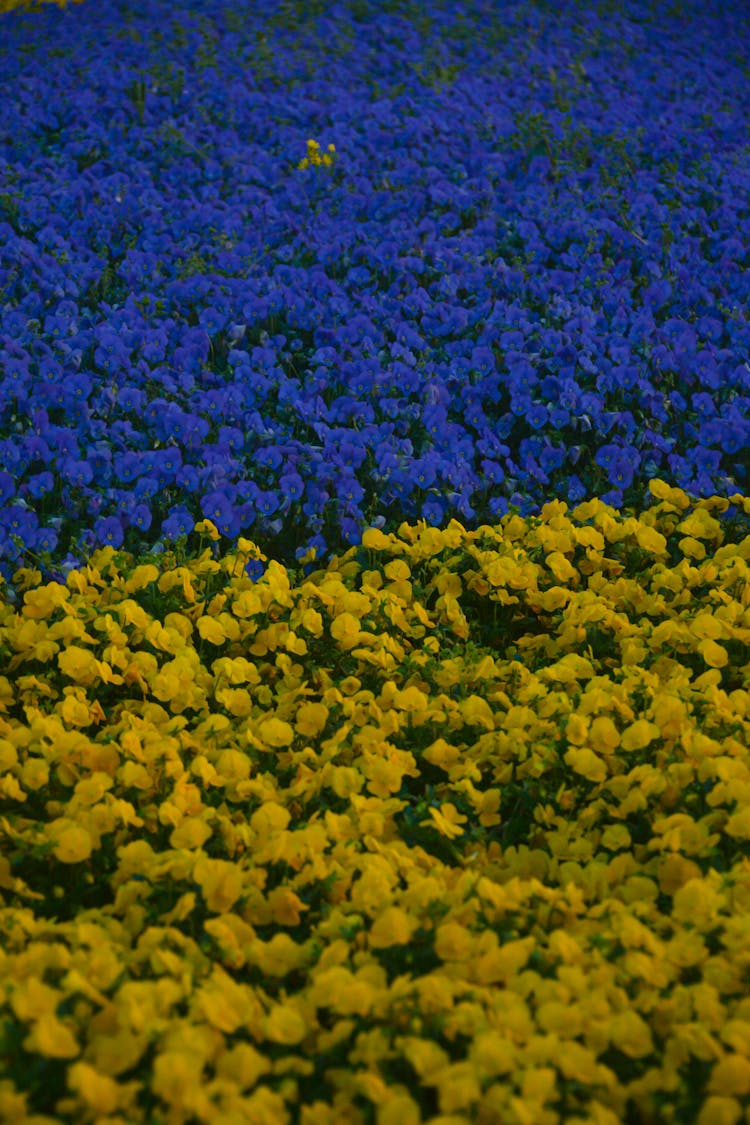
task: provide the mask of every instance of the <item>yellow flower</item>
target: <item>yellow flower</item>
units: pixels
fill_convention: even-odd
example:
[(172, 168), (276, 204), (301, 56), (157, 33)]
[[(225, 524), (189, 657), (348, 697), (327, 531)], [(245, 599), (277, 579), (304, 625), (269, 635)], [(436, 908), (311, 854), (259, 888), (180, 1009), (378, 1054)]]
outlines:
[(592, 1050), (573, 1040), (567, 1039), (560, 1045), (559, 1052), (555, 1060), (557, 1066), (565, 1077), (586, 1085), (590, 1085), (598, 1081), (602, 1081), (601, 1069)]
[(295, 716), (295, 727), (298, 732), (306, 737), (314, 738), (324, 729), (328, 719), (328, 708), (321, 702), (308, 702), (302, 704), (298, 709)]
[(327, 782), (337, 796), (341, 798), (347, 798), (353, 793), (359, 793), (364, 785), (365, 779), (360, 772), (352, 767), (335, 766), (330, 769)]
[(588, 734), (588, 741), (592, 749), (597, 752), (607, 754), (613, 752), (620, 744), (620, 735), (612, 719), (608, 716), (598, 715), (592, 722)]
[(270, 747), (279, 748), (291, 745), (294, 738), (294, 730), (288, 722), (274, 717), (260, 721), (258, 730), (259, 736), (263, 743)]
[(467, 1061), (462, 1061), (451, 1064), (436, 1076), (435, 1083), (438, 1092), (439, 1108), (442, 1115), (448, 1115), (460, 1110), (468, 1110), (478, 1102), (481, 1096), (481, 1090), (478, 1080), (471, 1063)]
[[(725, 894), (717, 889), (714, 881), (707, 877), (690, 879), (678, 890), (674, 893), (671, 917), (678, 921), (689, 922), (694, 926), (707, 926), (713, 921), (726, 899)], [(716, 875), (715, 871), (710, 874)]]
[(546, 557), (545, 562), (547, 566), (552, 572), (555, 578), (559, 582), (569, 582), (578, 577), (578, 572), (571, 564), (564, 554), (559, 551), (553, 551)]
[(215, 698), (217, 702), (234, 716), (238, 718), (244, 718), (252, 713), (253, 699), (249, 692), (243, 688), (236, 688), (224, 687), (215, 691)]
[(621, 735), (620, 744), (622, 749), (629, 752), (639, 750), (644, 748), (661, 735), (661, 730), (656, 724), (644, 719), (640, 719), (627, 726)]
[(481, 1076), (494, 1077), (503, 1074), (507, 1074), (516, 1069), (518, 1064), (518, 1049), (513, 1041), (498, 1031), (488, 1030), (476, 1035), (469, 1047), (469, 1058)]
[(24, 1022), (40, 1019), (45, 1016), (52, 1016), (63, 999), (63, 995), (59, 989), (54, 988), (35, 977), (17, 981), (10, 994), (10, 1005), (18, 1019)]
[(682, 553), (685, 557), (694, 559), (700, 561), (706, 558), (706, 549), (704, 544), (698, 540), (692, 537), (685, 537), (680, 539), (678, 545)]
[(80, 1048), (71, 1030), (60, 1020), (52, 1014), (48, 1014), (39, 1019), (33, 1026), (31, 1031), (22, 1044), (25, 1050), (31, 1054), (39, 1054), (47, 1058), (56, 1058), (63, 1059), (76, 1057), (80, 1052)]
[(656, 498), (683, 510), (690, 506), (690, 500), (683, 490), (671, 486), (659, 479), (654, 479), (649, 482), (649, 490)]
[(331, 624), (330, 631), (332, 638), (338, 642), (340, 648), (347, 651), (354, 647), (360, 640), (360, 620), (351, 613), (345, 612), (338, 615)]
[(388, 948), (395, 945), (405, 945), (410, 941), (413, 934), (418, 927), (417, 921), (406, 913), (402, 908), (395, 906), (389, 906), (380, 914), (371, 927), (368, 937), (368, 943), (371, 948)]
[(698, 651), (706, 664), (713, 668), (724, 668), (728, 663), (728, 655), (726, 649), (711, 639), (705, 639), (700, 642), (698, 646)]
[(495, 984), (508, 981), (527, 963), (535, 945), (535, 939), (531, 937), (508, 941), (504, 945), (494, 947), (474, 960), (472, 964), (472, 970), (477, 980), (483, 984)]
[(629, 1008), (619, 1012), (609, 1012), (609, 1031), (613, 1045), (631, 1058), (642, 1058), (653, 1052), (654, 1046), (650, 1028), (634, 1009)]
[(715, 1093), (720, 1092), (724, 1095), (737, 1095), (742, 1096), (750, 1094), (750, 1060), (742, 1055), (738, 1054), (727, 1055), (715, 1063), (709, 1080), (708, 1089)]
[(588, 717), (579, 715), (574, 713), (568, 719), (565, 731), (566, 740), (572, 745), (581, 746), (586, 742), (589, 726), (589, 721)]
[(237, 982), (218, 966), (214, 966), (211, 977), (196, 991), (194, 998), (195, 1005), (211, 1026), (222, 1032), (232, 1035), (245, 1023), (249, 1003), (248, 986)]
[(475, 943), (474, 937), (467, 928), (457, 922), (449, 921), (438, 926), (435, 935), (435, 953), (444, 961), (466, 961), (471, 957)]
[(395, 1045), (408, 1061), (423, 1082), (428, 1081), (449, 1065), (450, 1059), (446, 1051), (433, 1041), (416, 1037), (407, 1036), (396, 1039)]
[(63, 674), (76, 683), (83, 686), (92, 684), (98, 677), (97, 661), (93, 654), (88, 650), (75, 645), (70, 645), (58, 654), (57, 662)]
[(51, 853), (61, 862), (71, 864), (82, 862), (91, 856), (93, 848), (92, 838), (88, 830), (74, 821), (66, 818), (59, 818), (50, 822), (46, 827), (46, 834), (55, 842)]
[(279, 886), (268, 894), (268, 906), (270, 910), (272, 919), (276, 924), (288, 927), (293, 927), (300, 924), (300, 914), (310, 909), (291, 888), (286, 886)]
[(275, 1005), (264, 1021), (264, 1030), (267, 1037), (273, 1042), (289, 1046), (296, 1045), (304, 1039), (307, 1033), (307, 1026), (301, 1014), (287, 1003)]
[(391, 534), (385, 534), (377, 528), (367, 528), (362, 535), (362, 546), (369, 550), (378, 551), (387, 551), (394, 554), (394, 549), (403, 550), (403, 545), (399, 544), (395, 536)]
[(220, 534), (214, 523), (210, 519), (205, 519), (194, 524), (194, 531), (199, 534), (207, 534), (211, 540), (218, 541), (220, 537)]
[(198, 619), (197, 624), (198, 632), (202, 639), (206, 640), (210, 643), (217, 646), (223, 644), (227, 639), (228, 634), (222, 623), (215, 617), (202, 616)]
[(665, 536), (652, 527), (639, 523), (635, 532), (636, 540), (640, 548), (652, 554), (665, 554), (667, 550), (667, 541)]
[(214, 1065), (218, 1078), (236, 1083), (243, 1092), (252, 1089), (262, 1075), (268, 1073), (271, 1069), (271, 1062), (263, 1056), (252, 1046), (248, 1043), (240, 1041), (219, 1054)]
[(184, 849), (200, 848), (212, 836), (212, 829), (203, 819), (196, 817), (188, 817), (171, 832), (169, 839), (170, 846), (175, 849)]
[(736, 1098), (719, 1095), (711, 1095), (704, 1100), (696, 1121), (696, 1125), (738, 1125), (742, 1120), (742, 1105)]
[(24, 602), (22, 613), (24, 617), (36, 619), (45, 619), (51, 616), (58, 607), (65, 604), (69, 600), (70, 592), (66, 587), (56, 582), (52, 582), (43, 587), (27, 591), (24, 595)]
[(495, 721), (493, 713), (487, 701), (479, 696), (472, 694), (460, 702), (459, 707), (460, 712), (467, 724), (474, 724), (482, 726), (487, 731), (495, 730)]
[(300, 623), (305, 630), (316, 637), (322, 636), (323, 628), (323, 619), (320, 613), (316, 609), (308, 608), (303, 612)]
[(723, 536), (720, 522), (703, 509), (699, 509), (694, 511), (677, 525), (676, 530), (689, 537), (695, 537), (696, 539), (721, 540)]
[(378, 1107), (377, 1118), (377, 1125), (421, 1125), (423, 1119), (418, 1103), (406, 1092), (395, 1093), (391, 1089), (391, 1095), (387, 1101)]
[(586, 747), (577, 748), (572, 746), (564, 755), (564, 761), (578, 774), (593, 782), (602, 782), (607, 776), (608, 771), (605, 763)]
[(208, 909), (216, 913), (227, 913), (243, 892), (243, 873), (234, 863), (223, 860), (201, 857), (195, 865), (193, 877), (200, 888)]
[(452, 803), (446, 802), (441, 805), (439, 810), (433, 807), (429, 809), (430, 818), (419, 822), (423, 826), (429, 826), (437, 829), (442, 834), (450, 839), (454, 839), (462, 835), (464, 830), (459, 826), (467, 822), (468, 818), (459, 812)]
[(287, 808), (274, 801), (265, 801), (261, 808), (257, 809), (250, 817), (250, 828), (264, 838), (275, 832), (284, 831), (289, 825), (291, 817)]
[(449, 744), (443, 738), (439, 738), (423, 751), (422, 756), (425, 760), (447, 772), (454, 766), (455, 766), (461, 757), (461, 751), (456, 747)]
[(101, 1115), (109, 1115), (113, 1113), (118, 1105), (120, 1094), (120, 1088), (113, 1078), (99, 1072), (87, 1062), (77, 1062), (68, 1070), (68, 1085), (77, 1093), (90, 1109)]

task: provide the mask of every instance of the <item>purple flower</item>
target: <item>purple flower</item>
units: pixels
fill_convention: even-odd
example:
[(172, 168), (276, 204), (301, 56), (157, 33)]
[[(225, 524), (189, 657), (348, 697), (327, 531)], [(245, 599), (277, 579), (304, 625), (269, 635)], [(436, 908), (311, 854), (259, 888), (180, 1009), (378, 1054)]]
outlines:
[(119, 519), (115, 517), (102, 517), (96, 521), (94, 528), (94, 532), (97, 542), (103, 545), (108, 545), (117, 549), (122, 546), (124, 539), (123, 527)]
[(171, 509), (167, 518), (162, 522), (161, 533), (167, 540), (174, 540), (187, 535), (192, 531), (197, 521), (186, 507), (179, 505)]

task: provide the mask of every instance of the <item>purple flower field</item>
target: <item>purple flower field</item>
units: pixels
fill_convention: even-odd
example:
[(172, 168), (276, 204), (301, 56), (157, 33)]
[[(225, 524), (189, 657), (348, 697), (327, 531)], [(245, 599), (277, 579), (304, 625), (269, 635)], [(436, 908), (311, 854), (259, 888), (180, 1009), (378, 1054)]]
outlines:
[(30, 557), (68, 565), (100, 544), (144, 552), (185, 535), (206, 517), (229, 539), (248, 534), (280, 560), (357, 544), (365, 526), (396, 527), (404, 519), (442, 525), (452, 516), (473, 527), (514, 509), (529, 515), (553, 497), (574, 503), (597, 495), (616, 507), (645, 502), (647, 482), (658, 475), (697, 496), (748, 490), (750, 418), (750, 122), (749, 11), (734, 3), (376, 3), (134, 4), (105, 2), (3, 15), (0, 42), (0, 562), (6, 575)]

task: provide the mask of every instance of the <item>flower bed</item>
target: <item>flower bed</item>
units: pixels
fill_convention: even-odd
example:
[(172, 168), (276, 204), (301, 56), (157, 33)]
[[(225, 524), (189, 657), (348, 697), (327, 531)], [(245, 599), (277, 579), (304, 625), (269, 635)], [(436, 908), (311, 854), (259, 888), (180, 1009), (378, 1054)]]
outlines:
[(747, 156), (747, 16), (728, 3), (674, 5), (414, 4), (401, 0), (236, 5), (103, 2), (60, 9), (1, 0), (0, 86), (12, 91), (0, 130), (0, 1125), (25, 1125), (469, 1125), (627, 1125), (749, 1122), (750, 684), (748, 437), (750, 370)]

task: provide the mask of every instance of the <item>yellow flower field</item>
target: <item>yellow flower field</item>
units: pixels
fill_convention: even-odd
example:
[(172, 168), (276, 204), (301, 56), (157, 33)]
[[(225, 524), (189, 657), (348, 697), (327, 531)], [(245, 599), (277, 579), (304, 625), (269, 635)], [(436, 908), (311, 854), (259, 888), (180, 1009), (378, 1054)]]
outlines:
[(572, 510), (555, 501), (527, 521), (515, 515), (476, 530), (402, 525), (397, 534), (365, 533), (363, 544), (304, 578), (271, 561), (257, 582), (244, 569), (260, 551), (246, 539), (221, 558), (205, 521), (198, 551), (148, 562), (104, 549), (60, 584), (23, 570), (0, 602), (0, 1002), (2, 1021), (0, 1121), (15, 1125), (305, 1123), (581, 1125), (696, 1120), (705, 1125), (750, 1121), (750, 860), (750, 692), (750, 537), (734, 543), (718, 519), (728, 500), (699, 500), (654, 480), (654, 506), (634, 517), (592, 500)]

